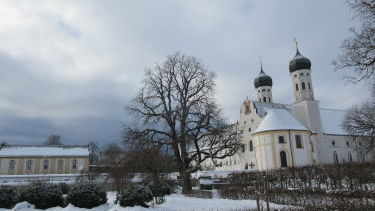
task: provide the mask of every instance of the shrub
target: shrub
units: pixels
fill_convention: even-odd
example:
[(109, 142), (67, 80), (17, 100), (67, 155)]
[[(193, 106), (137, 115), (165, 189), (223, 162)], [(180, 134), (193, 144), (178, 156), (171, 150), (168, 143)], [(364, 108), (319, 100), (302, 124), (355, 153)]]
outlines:
[(107, 202), (107, 198), (106, 193), (103, 188), (99, 185), (95, 183), (89, 182), (84, 182), (76, 184), (71, 188), (71, 189), (68, 194), (67, 201), (77, 207), (84, 208), (92, 208), (106, 203)]
[(35, 205), (36, 208), (41, 209), (46, 209), (52, 207), (59, 206), (63, 206), (64, 203), (63, 194), (59, 186), (42, 182), (35, 182), (25, 188), (20, 195), (20, 201), (26, 201), (30, 203), (31, 204)]
[(150, 191), (151, 191), (153, 196), (158, 197), (162, 197), (166, 195), (170, 195), (172, 193), (172, 189), (170, 185), (164, 181), (162, 180), (155, 182), (151, 182), (147, 183), (147, 187), (149, 187)]
[(70, 189), (69, 185), (65, 183), (59, 183), (59, 187), (60, 187), (63, 194), (68, 194), (68, 193)]
[(16, 194), (17, 196), (16, 190), (15, 188), (7, 186), (0, 186), (0, 208), (11, 208), (17, 203), (17, 199)]
[(120, 192), (117, 196), (117, 200), (120, 204), (120, 205), (124, 207), (129, 206), (133, 207), (134, 206), (139, 205), (143, 207), (148, 207), (147, 203), (145, 202), (150, 202), (153, 198), (153, 196), (151, 192), (147, 187), (140, 185), (131, 185), (121, 193)]

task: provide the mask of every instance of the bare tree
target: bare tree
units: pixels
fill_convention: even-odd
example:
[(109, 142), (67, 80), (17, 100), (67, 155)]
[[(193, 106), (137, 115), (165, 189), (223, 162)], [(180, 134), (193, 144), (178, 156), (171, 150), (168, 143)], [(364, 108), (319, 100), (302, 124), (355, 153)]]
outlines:
[(375, 97), (374, 100), (365, 102), (359, 106), (355, 106), (348, 110), (344, 118), (343, 127), (346, 131), (354, 140), (358, 141), (358, 144), (353, 146), (362, 153), (370, 153), (375, 154)]
[(90, 153), (90, 164), (95, 165), (97, 165), (99, 161), (99, 147), (97, 143), (98, 142), (91, 141), (88, 145), (88, 146)]
[(169, 56), (165, 62), (150, 69), (146, 69), (142, 88), (141, 89), (129, 108), (133, 116), (133, 120), (126, 130), (125, 142), (140, 142), (148, 144), (155, 144), (159, 146), (169, 146), (172, 150), (183, 184), (183, 193), (191, 192), (192, 187), (190, 174), (200, 169), (203, 162), (209, 159), (218, 159), (233, 155), (238, 148), (237, 132), (235, 127), (229, 127), (222, 115), (221, 111), (218, 107), (214, 98), (215, 88), (215, 74), (206, 70), (198, 60), (197, 58), (176, 53)]
[(49, 136), (44, 144), (45, 145), (63, 145), (61, 141), (60, 142), (60, 137), (59, 135), (55, 135), (53, 134)]
[(357, 29), (351, 28), (350, 30), (354, 36), (344, 40), (341, 46), (342, 51), (338, 58), (338, 60), (334, 62), (337, 70), (346, 70), (345, 78), (353, 82), (358, 82), (364, 80), (371, 80), (375, 79), (375, 0), (347, 0), (346, 3), (355, 14), (354, 17), (359, 19), (363, 24)]

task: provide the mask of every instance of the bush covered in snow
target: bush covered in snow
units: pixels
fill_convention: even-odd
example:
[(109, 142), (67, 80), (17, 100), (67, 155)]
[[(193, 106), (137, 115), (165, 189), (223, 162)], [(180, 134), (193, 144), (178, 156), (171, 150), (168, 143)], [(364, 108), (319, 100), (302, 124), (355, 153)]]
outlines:
[(68, 194), (67, 201), (77, 207), (84, 208), (92, 208), (106, 203), (107, 202), (107, 198), (106, 193), (102, 187), (102, 186), (92, 182), (81, 182), (83, 183), (78, 183), (74, 185), (71, 189)]
[(162, 197), (166, 195), (170, 195), (173, 191), (172, 190), (171, 184), (170, 186), (168, 183), (163, 180), (157, 180), (153, 181), (149, 181), (144, 184), (149, 188), (153, 195), (153, 196), (158, 197)]
[(40, 209), (44, 209), (57, 206), (63, 206), (64, 204), (63, 194), (59, 186), (57, 185), (40, 182), (34, 182), (23, 190), (20, 195), (20, 201), (26, 201), (30, 203), (31, 204), (35, 205), (36, 208)]
[(148, 207), (147, 203), (145, 202), (150, 202), (153, 198), (153, 196), (151, 192), (147, 187), (140, 185), (131, 185), (121, 193), (120, 192), (117, 196), (117, 200), (121, 206), (125, 207), (128, 206), (134, 206), (139, 205), (143, 207)]
[(11, 208), (16, 204), (17, 200), (16, 194), (17, 196), (16, 190), (15, 188), (7, 186), (0, 186), (0, 208)]

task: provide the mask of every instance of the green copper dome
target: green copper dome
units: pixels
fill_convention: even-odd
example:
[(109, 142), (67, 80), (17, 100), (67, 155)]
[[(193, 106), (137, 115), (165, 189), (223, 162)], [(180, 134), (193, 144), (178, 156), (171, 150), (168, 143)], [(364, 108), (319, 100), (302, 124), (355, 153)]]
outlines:
[(271, 86), (273, 85), (272, 78), (264, 73), (263, 69), (261, 66), (261, 71), (258, 76), (254, 80), (254, 84), (255, 88), (257, 88), (263, 86)]
[(299, 53), (298, 48), (296, 54), (292, 59), (289, 64), (289, 69), (290, 73), (291, 73), (298, 70), (305, 69), (310, 69), (311, 67), (311, 61), (307, 58), (303, 56)]

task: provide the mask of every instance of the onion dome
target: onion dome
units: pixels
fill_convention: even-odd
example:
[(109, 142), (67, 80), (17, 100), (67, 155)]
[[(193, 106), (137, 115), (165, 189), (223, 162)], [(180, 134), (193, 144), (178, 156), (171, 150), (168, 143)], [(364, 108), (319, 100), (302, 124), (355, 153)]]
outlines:
[(297, 51), (296, 54), (292, 59), (289, 64), (289, 69), (290, 73), (291, 73), (298, 70), (305, 69), (310, 69), (311, 67), (311, 61), (307, 58), (301, 55), (297, 47)]
[(273, 82), (272, 83), (272, 78), (264, 73), (262, 66), (261, 65), (261, 70), (258, 76), (254, 80), (254, 84), (255, 88), (257, 88), (263, 86), (272, 86)]

